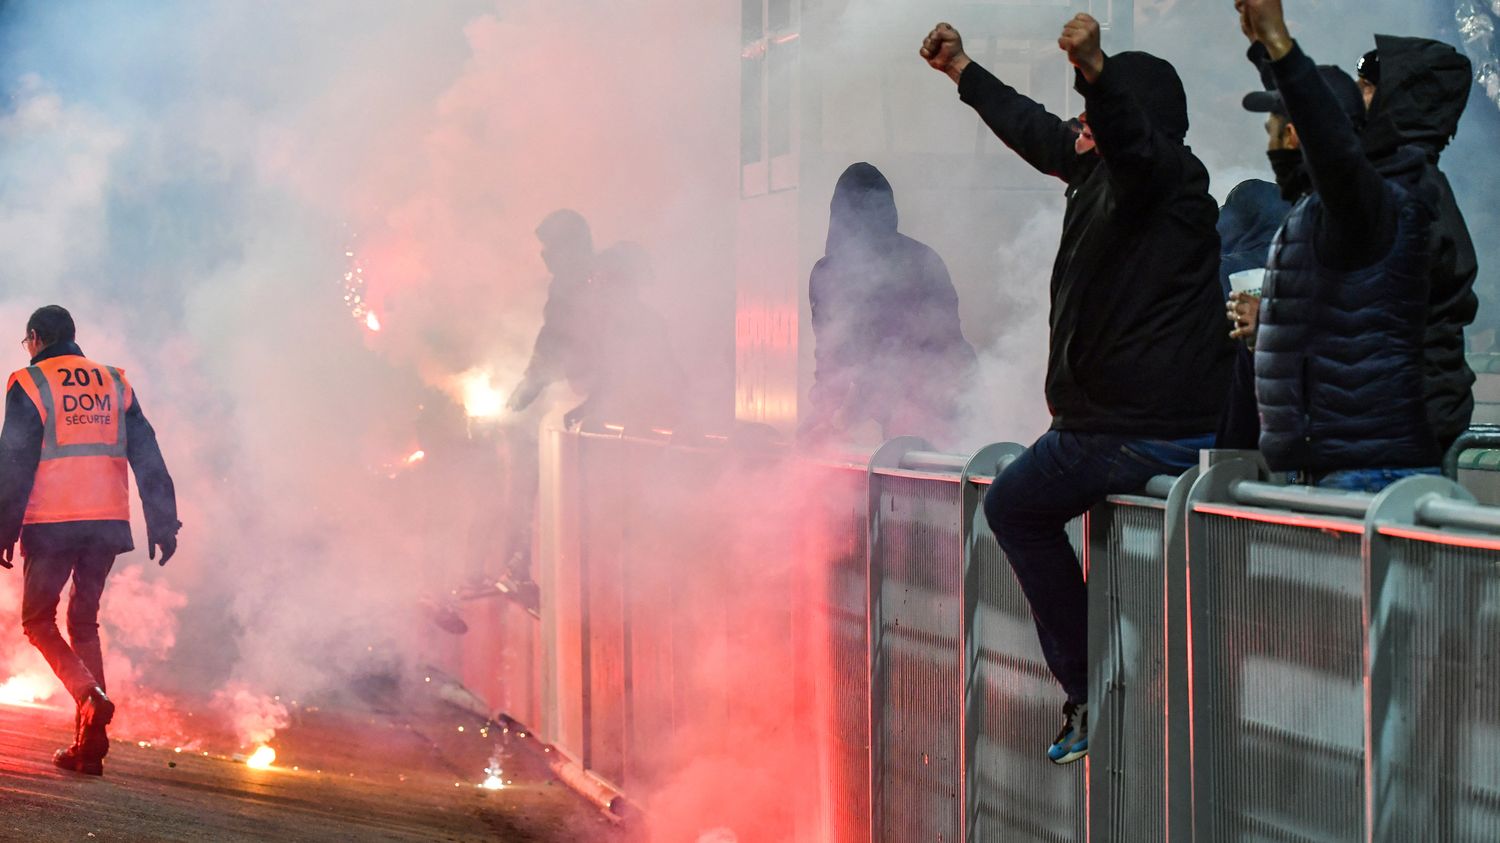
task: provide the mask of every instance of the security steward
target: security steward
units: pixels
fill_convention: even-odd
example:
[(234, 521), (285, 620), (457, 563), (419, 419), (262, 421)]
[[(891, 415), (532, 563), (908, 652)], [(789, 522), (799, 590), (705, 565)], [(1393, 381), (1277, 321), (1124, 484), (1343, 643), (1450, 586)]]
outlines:
[[(97, 614), (105, 582), (117, 555), (133, 550), (127, 465), (134, 472), (147, 524), (149, 556), (164, 565), (176, 551), (178, 528), (174, 487), (152, 429), (122, 370), (86, 358), (75, 341), (75, 323), (67, 310), (54, 304), (39, 309), (30, 316), (23, 345), (31, 357), (31, 365), (12, 374), (7, 385), (4, 424), (0, 432), (0, 567), (11, 568), (17, 539), (21, 544), (24, 578), (22, 624), (26, 635), (78, 703), (74, 744), (55, 753), (54, 763), (62, 769), (102, 776), (102, 760), (110, 748), (106, 731), (116, 707), (106, 694)], [(61, 635), (55, 618), (59, 597), (71, 578), (73, 584), (67, 611), (67, 641)]]

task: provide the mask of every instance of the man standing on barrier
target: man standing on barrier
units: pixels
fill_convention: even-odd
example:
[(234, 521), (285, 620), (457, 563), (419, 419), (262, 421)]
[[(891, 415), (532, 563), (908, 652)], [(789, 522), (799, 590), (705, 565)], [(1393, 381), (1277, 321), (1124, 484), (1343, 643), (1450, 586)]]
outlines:
[(1051, 284), (1050, 347), (1045, 392), (1053, 418), (1051, 429), (997, 478), (985, 498), (985, 515), (1031, 606), (1046, 663), (1067, 694), (1062, 728), (1046, 754), (1055, 764), (1074, 762), (1088, 752), (1087, 591), (1077, 555), (1067, 539), (1066, 524), (1111, 494), (1138, 491), (1152, 476), (1186, 471), (1212, 443), (1226, 395), (1232, 346), (1222, 326), (1216, 203), (1209, 193), (1208, 171), (1184, 143), (1189, 123), (1184, 89), (1172, 64), (1143, 52), (1104, 55), (1098, 22), (1086, 14), (1067, 22), (1058, 43), (1076, 69), (1076, 88), (1085, 98), (1084, 134), (968, 59), (958, 32), (941, 23), (927, 37), (920, 52), (930, 65), (956, 81), (961, 100), (973, 107), (999, 138), (1033, 167), (1066, 183), (1067, 207)]
[[(11, 569), (15, 542), (20, 540), (24, 575), (22, 621), (24, 632), (77, 702), (75, 743), (56, 752), (54, 762), (59, 768), (100, 776), (109, 745), (106, 729), (116, 708), (106, 693), (98, 620), (100, 597), (117, 555), (132, 550), (128, 473), (133, 470), (145, 515), (149, 556), (164, 566), (176, 551), (178, 529), (174, 485), (135, 392), (121, 370), (85, 358), (76, 343), (74, 321), (66, 309), (54, 305), (38, 309), (30, 316), (23, 345), (31, 356), (30, 366), (12, 374), (7, 385), (4, 425), (0, 433), (0, 566)], [(55, 621), (61, 589), (73, 582), (67, 612), (68, 640), (64, 640)]]
[(1405, 145), (1378, 154), (1361, 141), (1357, 122), (1362, 103), (1357, 85), (1341, 71), (1320, 70), (1289, 35), (1280, 0), (1236, 0), (1242, 29), (1252, 43), (1251, 56), (1267, 62), (1276, 89), (1267, 128), (1271, 161), (1281, 184), (1305, 178), (1307, 188), (1274, 241), (1265, 280), (1256, 343), (1256, 389), (1262, 424), (1260, 448), (1271, 470), (1289, 472), (1306, 484), (1373, 493), (1410, 474), (1438, 474), (1443, 453), (1438, 418), (1429, 416), (1425, 376), (1429, 296), (1436, 241), (1434, 225), (1443, 194), (1423, 148)]

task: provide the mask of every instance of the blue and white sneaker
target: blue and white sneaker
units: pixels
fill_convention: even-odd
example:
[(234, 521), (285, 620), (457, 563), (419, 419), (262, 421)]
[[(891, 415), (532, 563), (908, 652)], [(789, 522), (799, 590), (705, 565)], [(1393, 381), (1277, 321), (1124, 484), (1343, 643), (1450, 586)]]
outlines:
[(1066, 703), (1063, 708), (1065, 719), (1063, 726), (1057, 737), (1047, 752), (1048, 759), (1059, 765), (1069, 764), (1085, 756), (1088, 751), (1088, 703), (1074, 705), (1071, 701)]

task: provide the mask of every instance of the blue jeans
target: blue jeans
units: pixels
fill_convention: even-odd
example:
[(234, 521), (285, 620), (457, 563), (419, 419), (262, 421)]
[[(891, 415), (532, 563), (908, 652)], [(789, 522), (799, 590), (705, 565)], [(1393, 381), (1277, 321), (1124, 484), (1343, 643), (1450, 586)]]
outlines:
[(1179, 475), (1197, 462), (1199, 450), (1213, 447), (1214, 435), (1208, 434), (1177, 440), (1148, 439), (1124, 435), (1050, 430), (999, 475), (984, 497), (984, 511), (989, 525), (1008, 560), (1031, 607), (1046, 663), (1073, 703), (1087, 702), (1088, 595), (1079, 560), (1065, 533), (1066, 524), (1112, 494), (1138, 493), (1157, 474)]
[[(1377, 493), (1398, 481), (1412, 476), (1441, 475), (1441, 468), (1436, 466), (1421, 468), (1372, 468), (1342, 470), (1314, 476), (1311, 485), (1321, 488), (1360, 492)], [(1306, 483), (1307, 475), (1300, 472), (1293, 472), (1290, 479), (1294, 483)]]

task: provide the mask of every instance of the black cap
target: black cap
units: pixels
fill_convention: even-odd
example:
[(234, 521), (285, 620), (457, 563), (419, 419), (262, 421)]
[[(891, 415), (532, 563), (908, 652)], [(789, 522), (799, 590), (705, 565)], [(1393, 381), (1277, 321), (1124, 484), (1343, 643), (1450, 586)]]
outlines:
[[(1341, 109), (1356, 125), (1362, 124), (1365, 117), (1365, 108), (1363, 98), (1357, 84), (1346, 72), (1334, 66), (1318, 66), (1319, 74), (1333, 94)], [(1248, 111), (1259, 113), (1271, 113), (1288, 116), (1282, 96), (1277, 90), (1249, 92), (1243, 99), (1243, 107)]]
[(1357, 65), (1357, 74), (1361, 79), (1378, 86), (1380, 79), (1380, 61), (1378, 49), (1372, 49), (1362, 56)]

